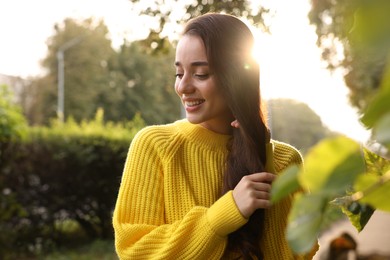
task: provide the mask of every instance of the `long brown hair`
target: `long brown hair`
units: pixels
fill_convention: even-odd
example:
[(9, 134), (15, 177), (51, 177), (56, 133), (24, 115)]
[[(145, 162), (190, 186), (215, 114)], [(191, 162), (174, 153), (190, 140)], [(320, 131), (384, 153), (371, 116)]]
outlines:
[[(233, 129), (233, 137), (229, 149), (229, 153), (226, 164), (226, 171), (224, 177), (223, 194), (235, 188), (243, 176), (257, 172), (264, 171), (266, 162), (266, 152), (265, 145), (269, 142), (270, 136), (261, 107), (259, 75), (259, 66), (252, 56), (252, 50), (254, 42), (254, 38), (249, 28), (239, 19), (231, 15), (210, 13), (191, 19), (184, 29), (184, 34), (198, 35), (202, 40), (205, 46), (208, 60), (211, 69), (215, 75), (219, 87), (232, 113), (240, 125), (238, 129)], [(240, 251), (244, 259), (264, 259), (260, 248), (260, 242), (264, 225), (264, 209), (257, 209), (244, 226), (229, 235), (227, 251)]]

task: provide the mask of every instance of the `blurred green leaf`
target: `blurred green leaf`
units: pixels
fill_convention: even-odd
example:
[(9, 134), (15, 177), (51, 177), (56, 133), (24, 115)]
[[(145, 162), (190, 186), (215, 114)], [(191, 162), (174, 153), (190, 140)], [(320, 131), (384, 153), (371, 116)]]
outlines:
[(360, 232), (365, 226), (375, 210), (375, 209), (368, 205), (362, 203), (357, 200), (354, 200), (353, 196), (349, 195), (347, 196), (339, 197), (330, 202), (331, 205), (338, 206), (342, 211), (349, 219), (351, 224)]
[[(380, 90), (382, 92), (389, 92), (390, 90), (390, 56), (388, 55), (384, 58), (387, 58), (380, 83)], [(389, 32), (390, 28), (390, 27), (386, 29), (386, 32)], [(387, 37), (390, 37), (390, 34), (387, 34)], [(390, 50), (388, 50), (388, 54), (389, 54)], [(389, 24), (390, 26), (390, 23)]]
[(284, 170), (283, 173), (273, 182), (271, 192), (271, 200), (273, 203), (277, 202), (292, 193), (298, 190), (300, 186), (298, 180), (297, 176), (298, 174), (299, 168), (297, 165), (293, 165)]
[(375, 134), (377, 141), (389, 147), (390, 143), (390, 112), (389, 112), (379, 120), (376, 126), (375, 130)]
[[(339, 207), (348, 207), (353, 201), (352, 197), (348, 195), (349, 196), (346, 196), (338, 197), (329, 202), (331, 203), (329, 204)], [(352, 212), (352, 209), (351, 210)]]
[(390, 107), (389, 103), (390, 97), (390, 89), (387, 89), (383, 88), (374, 98), (368, 107), (363, 116), (361, 120), (366, 126), (370, 128), (374, 127), (377, 122), (386, 114), (390, 114)]
[(358, 143), (346, 137), (340, 136), (323, 140), (310, 151), (305, 158), (305, 170), (300, 171), (298, 174), (299, 181), (303, 187), (313, 192), (317, 192), (328, 197), (344, 193), (347, 188), (352, 185), (356, 177), (360, 174), (364, 172), (364, 162), (360, 151), (360, 147)]
[(311, 194), (299, 194), (294, 201), (292, 209), (289, 216), (289, 223), (287, 229), (287, 239), (292, 249), (297, 253), (305, 253), (310, 251), (316, 242), (319, 231), (322, 221), (322, 216), (326, 208), (327, 202), (322, 196)]
[(375, 174), (379, 176), (384, 174), (390, 167), (390, 162), (389, 160), (382, 157), (366, 148), (363, 149), (364, 153), (364, 157), (366, 165), (366, 173), (370, 173)]
[(360, 43), (369, 44), (371, 45), (385, 40), (385, 37), (389, 35), (387, 33), (390, 28), (390, 20), (388, 14), (390, 8), (389, 1), (379, 1), (361, 1), (359, 7), (355, 10), (354, 15), (354, 23), (353, 27), (350, 31), (350, 38), (355, 37)]
[(358, 195), (362, 196), (360, 200), (361, 202), (366, 203), (380, 210), (386, 211), (390, 211), (390, 171), (382, 176), (378, 176), (373, 174), (366, 174), (361, 176), (357, 179), (354, 187)]
[[(361, 204), (360, 217), (359, 222), (361, 229), (362, 230), (368, 222), (371, 217), (375, 211), (375, 209), (374, 208), (370, 206), (365, 204)], [(354, 224), (353, 222), (352, 224)]]
[(354, 201), (348, 205), (341, 207), (342, 210), (344, 214), (348, 217), (351, 224), (355, 227), (358, 232), (362, 231), (365, 226), (368, 222), (375, 210), (375, 209), (368, 205), (360, 203), (356, 201)]
[[(357, 176), (359, 177), (356, 179), (355, 188), (355, 194), (348, 193), (351, 195), (336, 198), (330, 203), (341, 208), (344, 213), (349, 219), (352, 225), (360, 232), (365, 226), (375, 210), (374, 205), (369, 206), (370, 202), (360, 199), (365, 196), (364, 193), (371, 190), (375, 189), (377, 181), (384, 173), (388, 169), (390, 165), (390, 161), (369, 150), (365, 148), (363, 149), (366, 166), (366, 174)], [(382, 200), (384, 198), (380, 195)]]

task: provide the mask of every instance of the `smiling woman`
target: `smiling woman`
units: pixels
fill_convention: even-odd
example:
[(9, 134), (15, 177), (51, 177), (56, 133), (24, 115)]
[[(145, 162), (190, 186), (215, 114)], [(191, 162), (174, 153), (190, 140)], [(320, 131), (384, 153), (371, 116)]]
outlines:
[(269, 204), (271, 183), (281, 171), (290, 165), (302, 163), (302, 158), (298, 151), (290, 145), (272, 140), (261, 107), (259, 80), (259, 67), (251, 52), (254, 40), (252, 33), (244, 23), (234, 16), (223, 14), (207, 14), (188, 21), (177, 47), (175, 63), (176, 71), (175, 89), (186, 110), (186, 118), (167, 125), (149, 126), (140, 131), (131, 143), (123, 174), (113, 218), (116, 249), (120, 259), (137, 259), (141, 258), (158, 259), (300, 259), (313, 257), (316, 247), (308, 256), (294, 255), (285, 238), (287, 215), (291, 206), (291, 199), (273, 205)]
[(176, 92), (181, 99), (185, 108), (187, 120), (194, 124), (199, 124), (208, 129), (221, 134), (228, 134), (232, 131), (230, 124), (234, 119), (226, 101), (219, 91), (215, 76), (209, 65), (205, 47), (203, 42), (200, 36), (188, 34), (181, 39), (177, 47), (176, 56), (176, 77), (175, 88)]

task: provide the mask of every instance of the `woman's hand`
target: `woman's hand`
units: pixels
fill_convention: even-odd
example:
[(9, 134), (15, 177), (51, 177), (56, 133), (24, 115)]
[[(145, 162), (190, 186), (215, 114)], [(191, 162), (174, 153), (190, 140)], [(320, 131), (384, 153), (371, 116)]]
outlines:
[(245, 176), (242, 178), (233, 191), (233, 197), (237, 206), (241, 213), (245, 218), (249, 218), (254, 212), (256, 210), (260, 208), (267, 208), (271, 206), (270, 199), (271, 183), (276, 177), (274, 174), (266, 172), (261, 172)]

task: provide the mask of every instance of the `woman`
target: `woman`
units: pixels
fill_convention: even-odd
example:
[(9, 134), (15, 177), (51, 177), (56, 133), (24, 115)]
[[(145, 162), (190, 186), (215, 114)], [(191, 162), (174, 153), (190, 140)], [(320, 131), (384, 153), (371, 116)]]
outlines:
[(116, 249), (120, 259), (300, 259), (291, 252), (285, 239), (285, 229), (291, 201), (287, 200), (272, 206), (269, 201), (271, 184), (277, 174), (291, 164), (299, 164), (303, 161), (298, 151), (286, 144), (270, 140), (270, 136), (261, 108), (259, 88), (259, 67), (251, 55), (254, 40), (251, 32), (245, 24), (233, 16), (220, 14), (206, 14), (190, 21), (185, 28), (184, 33), (177, 46), (175, 63), (176, 71), (175, 89), (186, 110), (186, 118), (167, 125), (146, 127), (138, 133), (131, 144), (124, 170), (113, 219)]

